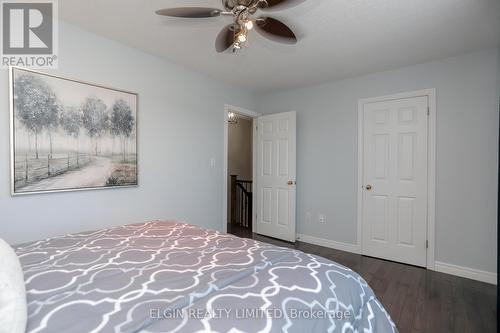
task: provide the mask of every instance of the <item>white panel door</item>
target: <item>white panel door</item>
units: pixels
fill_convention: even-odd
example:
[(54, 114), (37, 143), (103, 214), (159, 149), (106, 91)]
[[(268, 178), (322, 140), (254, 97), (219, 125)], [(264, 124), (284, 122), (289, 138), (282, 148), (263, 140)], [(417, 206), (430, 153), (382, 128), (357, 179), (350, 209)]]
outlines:
[(257, 135), (258, 135), (257, 148), (256, 195), (257, 202), (256, 209), (256, 232), (260, 234), (288, 241), (295, 242), (296, 216), (296, 112), (291, 112), (262, 116), (258, 118)]
[(365, 104), (363, 110), (363, 135), (364, 139), (363, 156), (363, 195), (362, 200), (363, 242), (362, 246), (363, 254), (425, 267), (426, 263), (427, 205), (427, 166), (428, 96), (369, 103)]

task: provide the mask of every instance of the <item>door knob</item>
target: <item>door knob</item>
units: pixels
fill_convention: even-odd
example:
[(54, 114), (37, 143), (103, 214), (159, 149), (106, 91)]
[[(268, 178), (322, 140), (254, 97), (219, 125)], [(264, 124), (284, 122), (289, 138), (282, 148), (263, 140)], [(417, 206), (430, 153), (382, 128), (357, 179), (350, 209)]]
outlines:
[(297, 183), (295, 181), (291, 181), (291, 180), (286, 183), (289, 185), (294, 185)]
[(370, 185), (366, 185), (365, 188), (366, 190), (370, 191), (372, 188), (372, 186)]

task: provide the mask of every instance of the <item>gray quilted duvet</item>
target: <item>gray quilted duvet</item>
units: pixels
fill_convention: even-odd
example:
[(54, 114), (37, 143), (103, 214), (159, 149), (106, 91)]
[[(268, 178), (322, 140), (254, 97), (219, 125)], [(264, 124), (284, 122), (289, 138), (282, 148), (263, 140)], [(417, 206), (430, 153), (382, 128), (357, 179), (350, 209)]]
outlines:
[(362, 332), (397, 332), (393, 322), (366, 282), (355, 272), (336, 263), (317, 256), (248, 239), (244, 239), (191, 225), (169, 221), (156, 221), (62, 236), (20, 245), (14, 247), (24, 268), (28, 306), (28, 332), (59, 332), (76, 333), (99, 332)]

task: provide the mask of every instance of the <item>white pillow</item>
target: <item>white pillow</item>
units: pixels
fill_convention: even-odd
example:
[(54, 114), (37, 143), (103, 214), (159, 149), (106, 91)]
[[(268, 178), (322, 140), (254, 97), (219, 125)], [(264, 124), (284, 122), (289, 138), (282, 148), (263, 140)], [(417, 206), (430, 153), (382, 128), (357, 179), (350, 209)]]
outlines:
[(0, 239), (0, 333), (24, 333), (26, 329), (27, 319), (27, 310), (25, 286), (23, 273), (20, 261), (13, 249), (4, 240)]

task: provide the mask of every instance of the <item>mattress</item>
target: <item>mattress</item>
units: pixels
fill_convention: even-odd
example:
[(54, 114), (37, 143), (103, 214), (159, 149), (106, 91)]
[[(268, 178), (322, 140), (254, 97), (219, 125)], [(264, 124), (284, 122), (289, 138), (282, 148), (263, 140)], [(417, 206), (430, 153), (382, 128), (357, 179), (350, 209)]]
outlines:
[(14, 246), (24, 269), (28, 307), (28, 332), (60, 332), (77, 333), (102, 332), (397, 332), (396, 328), (390, 317), (369, 286), (357, 273), (332, 261), (296, 250), (238, 237), (174, 221), (153, 221), (51, 238)]

